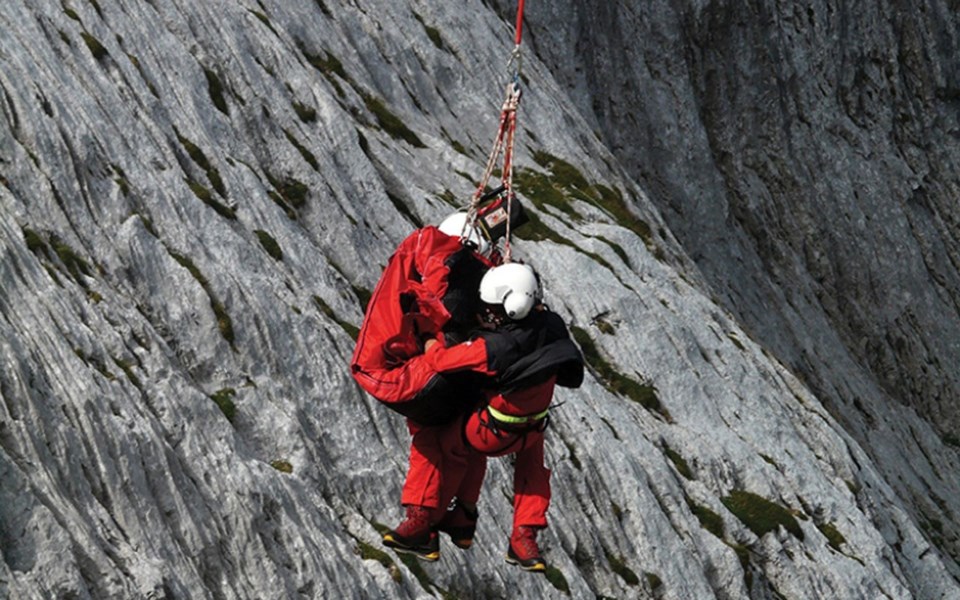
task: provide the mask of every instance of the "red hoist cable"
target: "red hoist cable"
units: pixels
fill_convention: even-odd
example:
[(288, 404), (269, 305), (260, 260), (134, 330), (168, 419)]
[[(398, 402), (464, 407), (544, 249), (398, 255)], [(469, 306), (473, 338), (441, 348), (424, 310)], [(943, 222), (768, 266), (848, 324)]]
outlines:
[(509, 262), (511, 258), (510, 236), (511, 232), (510, 217), (514, 195), (512, 183), (513, 169), (513, 154), (515, 139), (517, 112), (521, 95), (520, 85), (522, 24), (524, 4), (524, 0), (519, 0), (517, 8), (515, 45), (508, 66), (515, 66), (511, 80), (506, 87), (506, 96), (502, 106), (498, 131), (493, 148), (489, 156), (483, 175), (473, 196), (468, 213), (467, 223), (473, 223), (498, 158), (503, 155), (501, 182), (507, 203), (506, 209), (507, 219), (503, 256), (503, 262)]

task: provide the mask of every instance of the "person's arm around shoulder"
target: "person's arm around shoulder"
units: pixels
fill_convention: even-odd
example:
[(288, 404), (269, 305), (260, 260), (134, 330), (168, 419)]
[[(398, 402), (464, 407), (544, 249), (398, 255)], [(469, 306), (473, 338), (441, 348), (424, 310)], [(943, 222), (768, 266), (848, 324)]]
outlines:
[(482, 337), (448, 347), (434, 339), (428, 340), (425, 346), (425, 358), (432, 369), (440, 373), (464, 370), (468, 370), (487, 375), (497, 374), (489, 368), (488, 358), (485, 340)]

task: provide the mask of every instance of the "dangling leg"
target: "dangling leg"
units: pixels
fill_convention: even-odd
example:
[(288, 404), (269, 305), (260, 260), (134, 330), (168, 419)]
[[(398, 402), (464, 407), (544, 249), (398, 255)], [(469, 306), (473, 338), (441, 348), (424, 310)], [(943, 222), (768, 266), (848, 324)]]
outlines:
[(398, 551), (412, 553), (426, 560), (433, 561), (439, 559), (439, 541), (436, 533), (433, 529), (434, 519), (439, 503), (442, 464), (443, 458), (440, 441), (441, 428), (420, 426), (412, 421), (408, 421), (408, 428), (412, 436), (408, 470), (400, 501), (406, 510), (405, 519), (396, 528), (385, 533), (383, 537), (383, 544)]
[(545, 528), (547, 524), (546, 515), (551, 497), (550, 478), (551, 472), (544, 464), (544, 448), (543, 433), (534, 431), (527, 434), (527, 439), (523, 449), (516, 454), (514, 481), (514, 529), (521, 526), (538, 528)]
[[(445, 430), (441, 439), (445, 458), (450, 461), (450, 468), (444, 470), (443, 484), (440, 498), (442, 514), (436, 529), (448, 534), (455, 545), (463, 549), (471, 547), (478, 517), (477, 504), (486, 470), (486, 457), (473, 450), (464, 439), (462, 423), (458, 421), (455, 426)], [(455, 497), (457, 501), (450, 510), (444, 510)]]
[(546, 564), (542, 557), (536, 541), (536, 533), (547, 526), (546, 515), (551, 496), (550, 485), (550, 470), (545, 467), (544, 460), (543, 433), (536, 430), (527, 434), (523, 449), (516, 453), (514, 480), (514, 524), (507, 555), (507, 561), (518, 565), (527, 570), (542, 571), (546, 569)]

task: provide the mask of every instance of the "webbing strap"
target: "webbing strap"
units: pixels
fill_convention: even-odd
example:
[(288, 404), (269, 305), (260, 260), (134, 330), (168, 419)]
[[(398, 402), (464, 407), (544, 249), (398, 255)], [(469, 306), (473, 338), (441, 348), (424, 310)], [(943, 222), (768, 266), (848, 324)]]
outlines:
[(514, 194), (512, 187), (513, 163), (513, 153), (515, 141), (517, 111), (521, 95), (520, 81), (521, 59), (520, 47), (522, 36), (522, 27), (524, 0), (519, 0), (517, 11), (515, 45), (508, 66), (515, 65), (511, 83), (506, 86), (506, 97), (501, 108), (500, 121), (496, 138), (482, 177), (474, 194), (468, 212), (465, 226), (475, 222), (481, 198), (484, 194), (498, 158), (503, 154), (503, 166), (501, 172), (501, 178), (507, 202), (506, 208), (508, 217), (506, 227), (503, 258), (503, 262), (510, 262), (511, 256), (510, 240), (511, 232), (511, 223), (509, 217), (512, 213), (512, 202)]
[(510, 415), (497, 410), (490, 406), (487, 406), (486, 409), (495, 420), (502, 423), (513, 424), (522, 424), (535, 422), (543, 419), (549, 412), (549, 407), (543, 411), (530, 415), (520, 416)]
[[(473, 196), (467, 216), (467, 224), (475, 221), (481, 198), (484, 194), (498, 158), (503, 154), (503, 164), (501, 176), (502, 183), (507, 200), (507, 214), (511, 215), (513, 193), (512, 186), (513, 164), (513, 152), (515, 140), (517, 110), (521, 95), (521, 90), (518, 82), (514, 81), (507, 85), (505, 99), (501, 109), (500, 123), (494, 145), (487, 162), (483, 175)], [(510, 222), (508, 218), (505, 240), (504, 261), (509, 263), (510, 257)]]

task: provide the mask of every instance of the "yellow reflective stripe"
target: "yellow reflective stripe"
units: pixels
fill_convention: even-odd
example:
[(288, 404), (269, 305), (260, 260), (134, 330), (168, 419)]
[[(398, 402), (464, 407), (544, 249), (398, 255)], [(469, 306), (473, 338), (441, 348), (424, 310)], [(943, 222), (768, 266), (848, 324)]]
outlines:
[(541, 412), (532, 415), (524, 416), (516, 416), (503, 413), (490, 406), (487, 406), (487, 410), (492, 417), (499, 422), (511, 424), (521, 424), (541, 420), (549, 413), (549, 407)]

